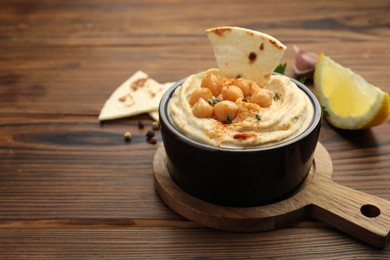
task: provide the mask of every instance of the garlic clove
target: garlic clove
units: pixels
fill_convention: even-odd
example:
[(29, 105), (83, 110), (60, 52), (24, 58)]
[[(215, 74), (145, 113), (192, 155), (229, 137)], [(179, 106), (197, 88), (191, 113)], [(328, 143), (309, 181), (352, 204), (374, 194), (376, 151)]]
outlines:
[(301, 50), (296, 46), (294, 44), (294, 50), (296, 55), (295, 58), (295, 62), (293, 68), (294, 73), (297, 75), (301, 75), (312, 76), (318, 57), (318, 54), (306, 51)]

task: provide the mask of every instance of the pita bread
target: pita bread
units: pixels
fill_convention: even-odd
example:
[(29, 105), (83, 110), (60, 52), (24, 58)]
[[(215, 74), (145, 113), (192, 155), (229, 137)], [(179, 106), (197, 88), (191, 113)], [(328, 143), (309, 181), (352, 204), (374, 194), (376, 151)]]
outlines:
[(158, 106), (162, 96), (171, 85), (171, 83), (161, 84), (151, 78), (145, 73), (141, 71), (138, 71), (123, 83), (116, 89), (105, 103), (98, 118), (100, 120), (109, 120), (132, 116), (158, 110)]
[(154, 111), (150, 112), (149, 111), (149, 115), (156, 121), (159, 122), (159, 110)]
[[(157, 110), (149, 112), (149, 114), (154, 120), (158, 122), (159, 120), (159, 111), (157, 108)], [(174, 86), (172, 85), (176, 82), (167, 82), (169, 83), (164, 83), (162, 84), (164, 89), (166, 89), (166, 90), (172, 86)]]
[(267, 83), (274, 70), (278, 65), (287, 47), (271, 36), (263, 33), (247, 29), (236, 27), (218, 27), (205, 30), (213, 48), (217, 63), (220, 70), (225, 77), (235, 77), (239, 75), (256, 82), (261, 87)]

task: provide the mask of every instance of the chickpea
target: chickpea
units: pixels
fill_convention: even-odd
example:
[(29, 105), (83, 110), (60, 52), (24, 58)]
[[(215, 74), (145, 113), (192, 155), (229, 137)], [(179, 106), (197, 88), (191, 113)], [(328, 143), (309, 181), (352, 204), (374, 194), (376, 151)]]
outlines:
[(228, 122), (229, 120), (229, 114), (232, 121), (236, 116), (238, 112), (238, 106), (233, 102), (228, 100), (224, 100), (214, 105), (214, 114), (216, 119), (221, 122)]
[(261, 106), (262, 107), (269, 107), (272, 103), (272, 101), (274, 94), (273, 92), (267, 89), (261, 88), (258, 89), (258, 90), (254, 92), (250, 100), (251, 103), (255, 103)]
[(200, 98), (194, 105), (192, 108), (192, 111), (193, 115), (199, 118), (210, 118), (213, 114), (213, 106), (212, 106), (206, 101), (202, 98)]
[(203, 79), (201, 83), (201, 87), (210, 89), (213, 95), (216, 96), (221, 92), (223, 86), (223, 82), (221, 77), (214, 72), (209, 72)]
[(223, 101), (224, 100), (229, 100), (234, 102), (239, 98), (244, 98), (244, 96), (243, 92), (239, 87), (232, 85), (231, 86), (223, 87), (221, 92)]
[(199, 88), (192, 92), (188, 101), (191, 106), (192, 106), (196, 103), (197, 103), (200, 98), (201, 98), (207, 101), (208, 100), (213, 98), (213, 96), (211, 90), (207, 88)]
[(250, 96), (252, 93), (252, 85), (250, 81), (242, 78), (241, 78), (237, 80), (236, 85), (238, 87), (241, 89), (244, 95), (244, 97)]

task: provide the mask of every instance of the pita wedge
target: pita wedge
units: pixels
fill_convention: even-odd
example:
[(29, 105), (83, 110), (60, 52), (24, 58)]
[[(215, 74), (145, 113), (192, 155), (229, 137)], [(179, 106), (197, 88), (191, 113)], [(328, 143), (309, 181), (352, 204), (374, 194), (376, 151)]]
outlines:
[[(155, 121), (159, 121), (159, 111), (157, 108), (156, 110), (149, 112), (149, 114)], [(163, 87), (163, 89), (167, 90), (168, 88), (172, 86), (175, 82), (170, 82), (161, 84)]]
[(141, 71), (138, 71), (123, 83), (116, 89), (105, 103), (98, 118), (100, 120), (108, 120), (122, 118), (158, 110), (159, 103), (162, 96), (171, 85), (172, 84), (161, 84), (151, 78), (145, 73)]
[(207, 35), (212, 45), (218, 66), (223, 75), (227, 77), (235, 77), (239, 75), (256, 82), (261, 87), (267, 83), (274, 69), (278, 66), (283, 55), (287, 47), (271, 36), (263, 33), (247, 29), (236, 27), (218, 27), (206, 30)]

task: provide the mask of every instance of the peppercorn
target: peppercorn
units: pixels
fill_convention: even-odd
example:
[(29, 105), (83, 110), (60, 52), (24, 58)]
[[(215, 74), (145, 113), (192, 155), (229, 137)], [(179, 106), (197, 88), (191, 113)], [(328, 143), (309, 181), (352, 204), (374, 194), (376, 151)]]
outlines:
[(160, 127), (159, 123), (155, 121), (155, 122), (152, 123), (152, 129), (154, 130), (158, 130)]
[(156, 144), (157, 143), (157, 139), (156, 136), (153, 136), (149, 138), (148, 141), (150, 144)]
[(151, 130), (150, 130), (146, 133), (146, 137), (148, 141), (149, 139), (155, 136), (155, 132)]
[(132, 138), (132, 134), (129, 132), (125, 132), (124, 135), (124, 139), (126, 142), (130, 142)]
[(144, 127), (144, 123), (143, 125), (142, 121), (138, 121), (138, 127), (139, 129), (143, 129)]

